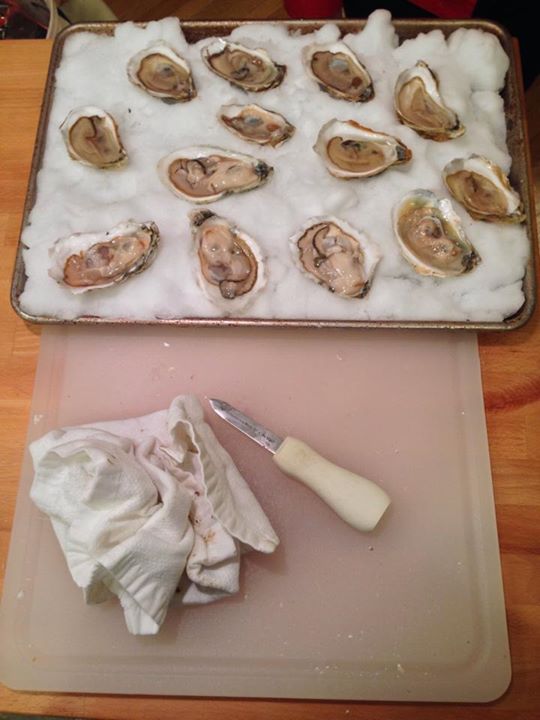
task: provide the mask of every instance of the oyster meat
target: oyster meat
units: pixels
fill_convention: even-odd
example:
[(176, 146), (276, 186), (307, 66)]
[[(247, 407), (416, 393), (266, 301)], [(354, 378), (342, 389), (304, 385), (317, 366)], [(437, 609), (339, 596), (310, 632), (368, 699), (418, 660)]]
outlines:
[(241, 192), (253, 189), (265, 183), (273, 171), (272, 167), (266, 163), (251, 156), (232, 152), (209, 146), (196, 146), (177, 151), (161, 159), (158, 164), (158, 174), (165, 186), (178, 196), (195, 203), (206, 203), (215, 201), (228, 194)]
[(499, 166), (484, 157), (474, 154), (465, 159), (456, 159), (447, 164), (443, 170), (443, 177), (447, 187), (455, 199), (459, 201), (474, 219), (495, 222), (521, 223), (525, 220), (525, 216), (521, 199), (518, 193), (511, 187), (508, 179)]
[(417, 273), (439, 277), (452, 277), (471, 271), (481, 260), (464, 231), (461, 222), (448, 199), (439, 199), (432, 191), (418, 189), (407, 194), (394, 209), (393, 219), (395, 234), (404, 257), (412, 266)]
[(411, 159), (412, 153), (404, 144), (395, 137), (364, 127), (353, 120), (341, 121), (335, 119), (328, 122), (321, 128), (314, 149), (323, 159), (329, 172), (336, 177), (346, 179), (368, 177), (379, 174), (393, 165), (405, 163)]
[(248, 305), (265, 283), (263, 258), (256, 242), (249, 236), (227, 220), (206, 209), (190, 212), (191, 229), (199, 264), (199, 283), (209, 299), (228, 313), (239, 311)]
[(259, 92), (276, 87), (281, 84), (286, 72), (286, 66), (276, 64), (264, 49), (252, 49), (218, 38), (202, 49), (202, 57), (205, 63), (214, 73), (238, 87), (246, 91)]
[(127, 71), (130, 81), (150, 94), (168, 103), (186, 102), (196, 97), (196, 90), (189, 64), (168, 45), (162, 42), (157, 42), (136, 54), (130, 60), (127, 67)]
[(376, 267), (381, 257), (380, 249), (364, 234), (356, 230), (343, 220), (331, 216), (313, 218), (307, 221), (301, 229), (290, 239), (291, 249), (297, 265), (310, 279), (325, 287), (331, 292), (346, 298), (362, 298), (368, 293)]
[(218, 118), (223, 125), (232, 132), (247, 141), (263, 145), (279, 146), (293, 135), (295, 128), (282, 115), (265, 109), (256, 104), (242, 105), (223, 105), (219, 112)]
[(308, 73), (318, 84), (321, 89), (336, 98), (354, 102), (365, 102), (371, 100), (374, 96), (373, 82), (367, 70), (350, 48), (342, 41), (328, 44), (306, 46), (303, 51), (303, 61)]
[(74, 293), (80, 293), (117, 284), (148, 267), (155, 255), (159, 241), (159, 230), (154, 222), (137, 223), (133, 220), (128, 220), (105, 232), (79, 233), (57, 240), (49, 252), (52, 263), (49, 273), (57, 282)]
[(394, 106), (398, 117), (401, 122), (414, 130), (423, 137), (437, 141), (444, 141), (461, 136), (466, 130), (453, 110), (446, 106), (439, 92), (437, 77), (425, 62), (419, 60), (415, 66), (404, 71), (397, 78), (394, 95)]
[(60, 127), (69, 155), (74, 159), (88, 166), (103, 169), (117, 168), (127, 163), (127, 154), (122, 144), (117, 125), (112, 116), (100, 108), (91, 106), (86, 106), (72, 110), (63, 122)]

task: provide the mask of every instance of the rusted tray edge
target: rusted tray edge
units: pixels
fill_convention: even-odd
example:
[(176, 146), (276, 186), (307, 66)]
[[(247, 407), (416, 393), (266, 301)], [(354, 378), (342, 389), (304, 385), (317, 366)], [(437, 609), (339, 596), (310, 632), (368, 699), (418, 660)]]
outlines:
[[(524, 303), (516, 313), (500, 322), (348, 320), (266, 319), (244, 317), (234, 318), (171, 318), (144, 320), (83, 316), (68, 320), (55, 317), (28, 314), (20, 306), (19, 299), (25, 287), (26, 279), (23, 256), (24, 245), (21, 238), (36, 199), (37, 178), (45, 147), (46, 132), (54, 94), (54, 77), (62, 55), (65, 42), (73, 34), (81, 32), (93, 32), (97, 34), (112, 34), (119, 23), (80, 23), (65, 28), (56, 38), (53, 46), (42, 104), (28, 186), (21, 223), (11, 288), (11, 303), (14, 310), (25, 321), (38, 324), (169, 325), (184, 326), (223, 326), (376, 328), (508, 331), (520, 328), (528, 322), (534, 312), (536, 301), (536, 279), (535, 275), (537, 235), (532, 168), (529, 148), (524, 93), (518, 44), (503, 26), (490, 20), (420, 20), (392, 19), (401, 42), (420, 33), (438, 29), (447, 35), (459, 28), (477, 29), (492, 33), (497, 36), (510, 60), (503, 96), (507, 118), (507, 142), (512, 161), (510, 176), (511, 182), (520, 192), (525, 208), (527, 232), (530, 248), (529, 258), (523, 279)], [(179, 22), (188, 42), (195, 42), (206, 37), (230, 34), (235, 28), (253, 21), (239, 20), (235, 21), (189, 21)], [(286, 25), (289, 31), (307, 33), (316, 30), (329, 20), (302, 20), (278, 21), (266, 20), (257, 23)], [(336, 22), (342, 33), (361, 31), (367, 20), (347, 19)], [(135, 23), (143, 27), (147, 23)]]

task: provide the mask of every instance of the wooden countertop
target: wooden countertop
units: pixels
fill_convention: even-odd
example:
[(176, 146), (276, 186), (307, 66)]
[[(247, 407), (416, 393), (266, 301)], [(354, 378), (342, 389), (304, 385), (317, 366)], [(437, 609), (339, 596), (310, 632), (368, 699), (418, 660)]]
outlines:
[[(540, 523), (540, 318), (538, 311), (526, 328), (507, 334), (487, 333), (479, 335), (485, 401), (510, 640), (513, 672), (512, 686), (501, 699), (488, 705), (459, 705), (199, 699), (15, 693), (0, 685), (0, 711), (52, 715), (134, 720), (153, 718), (172, 720), (182, 716), (241, 720), (245, 717), (316, 720), (341, 717), (370, 720), (404, 718), (440, 720), (462, 716), (471, 720), (488, 717), (494, 720), (533, 720), (540, 707), (540, 570), (538, 530)], [(40, 340), (40, 329), (26, 324), (14, 314), (9, 302), (10, 281), (51, 45), (50, 41), (0, 41), (1, 92), (0, 97), (0, 240), (4, 255), (0, 268), (1, 305), (0, 322), (0, 380), (3, 388), (0, 397), (0, 463), (1, 475), (0, 532), (0, 585), (3, 580)], [(530, 120), (539, 128), (540, 91), (537, 85), (529, 95)], [(540, 157), (534, 160), (537, 196), (540, 190)], [(536, 129), (533, 140), (537, 146), (540, 135)]]

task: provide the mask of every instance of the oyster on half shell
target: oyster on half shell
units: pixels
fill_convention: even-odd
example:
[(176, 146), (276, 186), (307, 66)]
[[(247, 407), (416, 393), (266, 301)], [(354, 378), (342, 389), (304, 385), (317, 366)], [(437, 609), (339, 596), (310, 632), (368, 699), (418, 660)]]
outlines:
[(479, 155), (474, 154), (464, 159), (456, 159), (447, 164), (443, 170), (443, 177), (447, 187), (455, 199), (463, 205), (467, 211), (474, 219), (495, 222), (522, 223), (525, 219), (523, 204), (519, 195), (511, 186), (509, 180), (500, 167), (486, 158)]
[(256, 104), (242, 105), (231, 104), (222, 106), (217, 117), (226, 128), (243, 139), (250, 142), (277, 147), (291, 137), (296, 129), (279, 113), (270, 111)]
[(258, 187), (268, 180), (273, 171), (272, 167), (263, 161), (254, 157), (209, 146), (195, 146), (176, 151), (161, 159), (158, 164), (158, 173), (163, 184), (178, 196), (195, 203), (206, 203), (215, 201), (228, 194), (247, 191)]
[(448, 277), (457, 276), (470, 271), (480, 262), (480, 258), (464, 231), (459, 217), (453, 209), (450, 201), (446, 198), (440, 199), (431, 191), (419, 189), (407, 194), (396, 206), (393, 213), (394, 231), (403, 256), (419, 274), (440, 277)]
[(264, 265), (261, 252), (256, 242), (249, 236), (225, 218), (221, 217), (206, 209), (190, 212), (191, 230), (199, 265), (199, 283), (209, 299), (228, 314), (242, 310), (250, 303), (265, 284)]
[(383, 172), (391, 166), (408, 162), (412, 156), (412, 152), (398, 139), (390, 135), (372, 130), (359, 124), (353, 120), (341, 121), (335, 119), (326, 123), (320, 130), (314, 149), (323, 159), (329, 172), (336, 177), (345, 179), (369, 177)]
[(328, 44), (310, 45), (303, 49), (303, 61), (308, 74), (315, 80), (321, 89), (335, 98), (355, 102), (365, 102), (371, 100), (374, 96), (373, 82), (367, 70), (350, 48), (344, 42), (336, 42)]
[(68, 152), (71, 158), (89, 166), (101, 169), (116, 169), (127, 163), (127, 154), (122, 144), (117, 125), (112, 116), (100, 108), (92, 106), (84, 106), (71, 111), (63, 122), (60, 127)]
[(438, 78), (425, 62), (419, 60), (415, 66), (404, 71), (397, 78), (394, 94), (394, 106), (399, 120), (423, 137), (437, 141), (444, 141), (459, 137), (465, 132), (465, 128), (461, 123), (456, 113), (445, 104), (440, 94), (438, 84)]
[(346, 298), (362, 298), (368, 293), (376, 267), (381, 257), (380, 249), (365, 234), (358, 231), (342, 220), (332, 216), (310, 218), (290, 240), (291, 250), (297, 266), (310, 279), (321, 285), (331, 292)]
[(167, 103), (187, 102), (196, 97), (196, 91), (191, 71), (189, 64), (168, 45), (161, 41), (152, 44), (132, 57), (129, 62), (127, 68), (128, 76), (131, 82), (151, 95), (156, 97)]
[(155, 255), (159, 241), (159, 231), (157, 225), (152, 222), (138, 223), (133, 220), (128, 220), (105, 232), (77, 233), (58, 240), (48, 252), (52, 263), (48, 274), (60, 284), (76, 294), (117, 284), (142, 271), (149, 266)]
[(201, 53), (205, 63), (214, 73), (238, 87), (246, 91), (259, 92), (273, 88), (281, 84), (286, 72), (286, 66), (276, 64), (264, 49), (252, 49), (218, 38), (204, 47)]

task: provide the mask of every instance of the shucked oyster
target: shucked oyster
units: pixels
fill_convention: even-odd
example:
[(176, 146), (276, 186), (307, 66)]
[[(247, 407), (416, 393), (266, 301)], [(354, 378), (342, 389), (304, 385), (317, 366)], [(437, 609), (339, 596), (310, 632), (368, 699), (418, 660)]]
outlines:
[(456, 276), (470, 271), (480, 262), (480, 258), (465, 234), (460, 220), (448, 199), (438, 199), (436, 195), (427, 190), (416, 190), (407, 194), (394, 209), (394, 229), (402, 254), (418, 274), (446, 277)]
[(511, 187), (508, 179), (501, 168), (484, 157), (474, 154), (465, 159), (456, 159), (447, 164), (443, 170), (443, 177), (446, 185), (456, 200), (460, 202), (474, 219), (495, 222), (522, 223), (525, 218), (522, 201), (518, 193)]
[(290, 240), (292, 253), (299, 268), (312, 280), (322, 285), (332, 292), (346, 298), (362, 298), (368, 293), (375, 269), (381, 257), (380, 249), (364, 234), (357, 231), (343, 220), (330, 216), (310, 219)]
[(444, 141), (461, 136), (466, 131), (456, 113), (446, 106), (439, 92), (437, 77), (425, 62), (419, 60), (415, 66), (402, 72), (397, 78), (394, 95), (394, 104), (396, 112), (401, 122), (414, 130), (423, 137), (438, 141)]
[(168, 103), (186, 102), (196, 97), (196, 91), (189, 64), (168, 45), (162, 42), (157, 42), (136, 54), (128, 63), (127, 70), (130, 81), (150, 94)]
[(318, 83), (320, 88), (334, 97), (352, 102), (365, 102), (371, 100), (374, 96), (374, 92), (372, 80), (368, 72), (358, 58), (344, 42), (336, 42), (331, 44), (313, 45), (305, 47), (303, 51), (303, 61), (309, 75)]
[(90, 290), (107, 287), (122, 282), (134, 274), (142, 272), (151, 262), (155, 255), (159, 241), (159, 231), (154, 222), (138, 223), (132, 220), (128, 220), (105, 232), (79, 233), (57, 240), (49, 252), (52, 264), (48, 274), (74, 293), (81, 293)]
[(393, 165), (401, 164), (410, 160), (412, 156), (411, 151), (395, 137), (365, 127), (352, 120), (342, 122), (335, 119), (328, 122), (321, 128), (314, 149), (323, 159), (330, 173), (337, 177), (346, 179), (368, 177), (379, 174)]
[(177, 151), (161, 159), (158, 164), (158, 174), (164, 185), (177, 195), (192, 202), (201, 203), (213, 202), (228, 194), (241, 192), (253, 189), (264, 183), (273, 172), (273, 168), (266, 163), (251, 156), (232, 152), (209, 146), (196, 146)]
[(245, 140), (262, 145), (269, 145), (277, 147), (291, 137), (295, 129), (282, 115), (265, 109), (255, 104), (248, 105), (225, 105), (221, 107), (218, 116), (221, 123), (228, 129)]
[(250, 49), (220, 38), (213, 41), (202, 49), (202, 57), (207, 66), (216, 74), (233, 84), (247, 91), (258, 92), (273, 88), (281, 84), (286, 72), (286, 66), (277, 64), (273, 61), (266, 51), (262, 49)]
[(255, 241), (227, 220), (206, 209), (190, 212), (191, 228), (199, 263), (199, 282), (205, 293), (214, 303), (229, 313), (238, 311), (246, 307), (265, 283), (262, 255)]
[(113, 117), (98, 107), (86, 106), (71, 111), (60, 127), (69, 155), (74, 159), (86, 165), (102, 169), (118, 168), (127, 162), (127, 154), (121, 142), (117, 125)]

